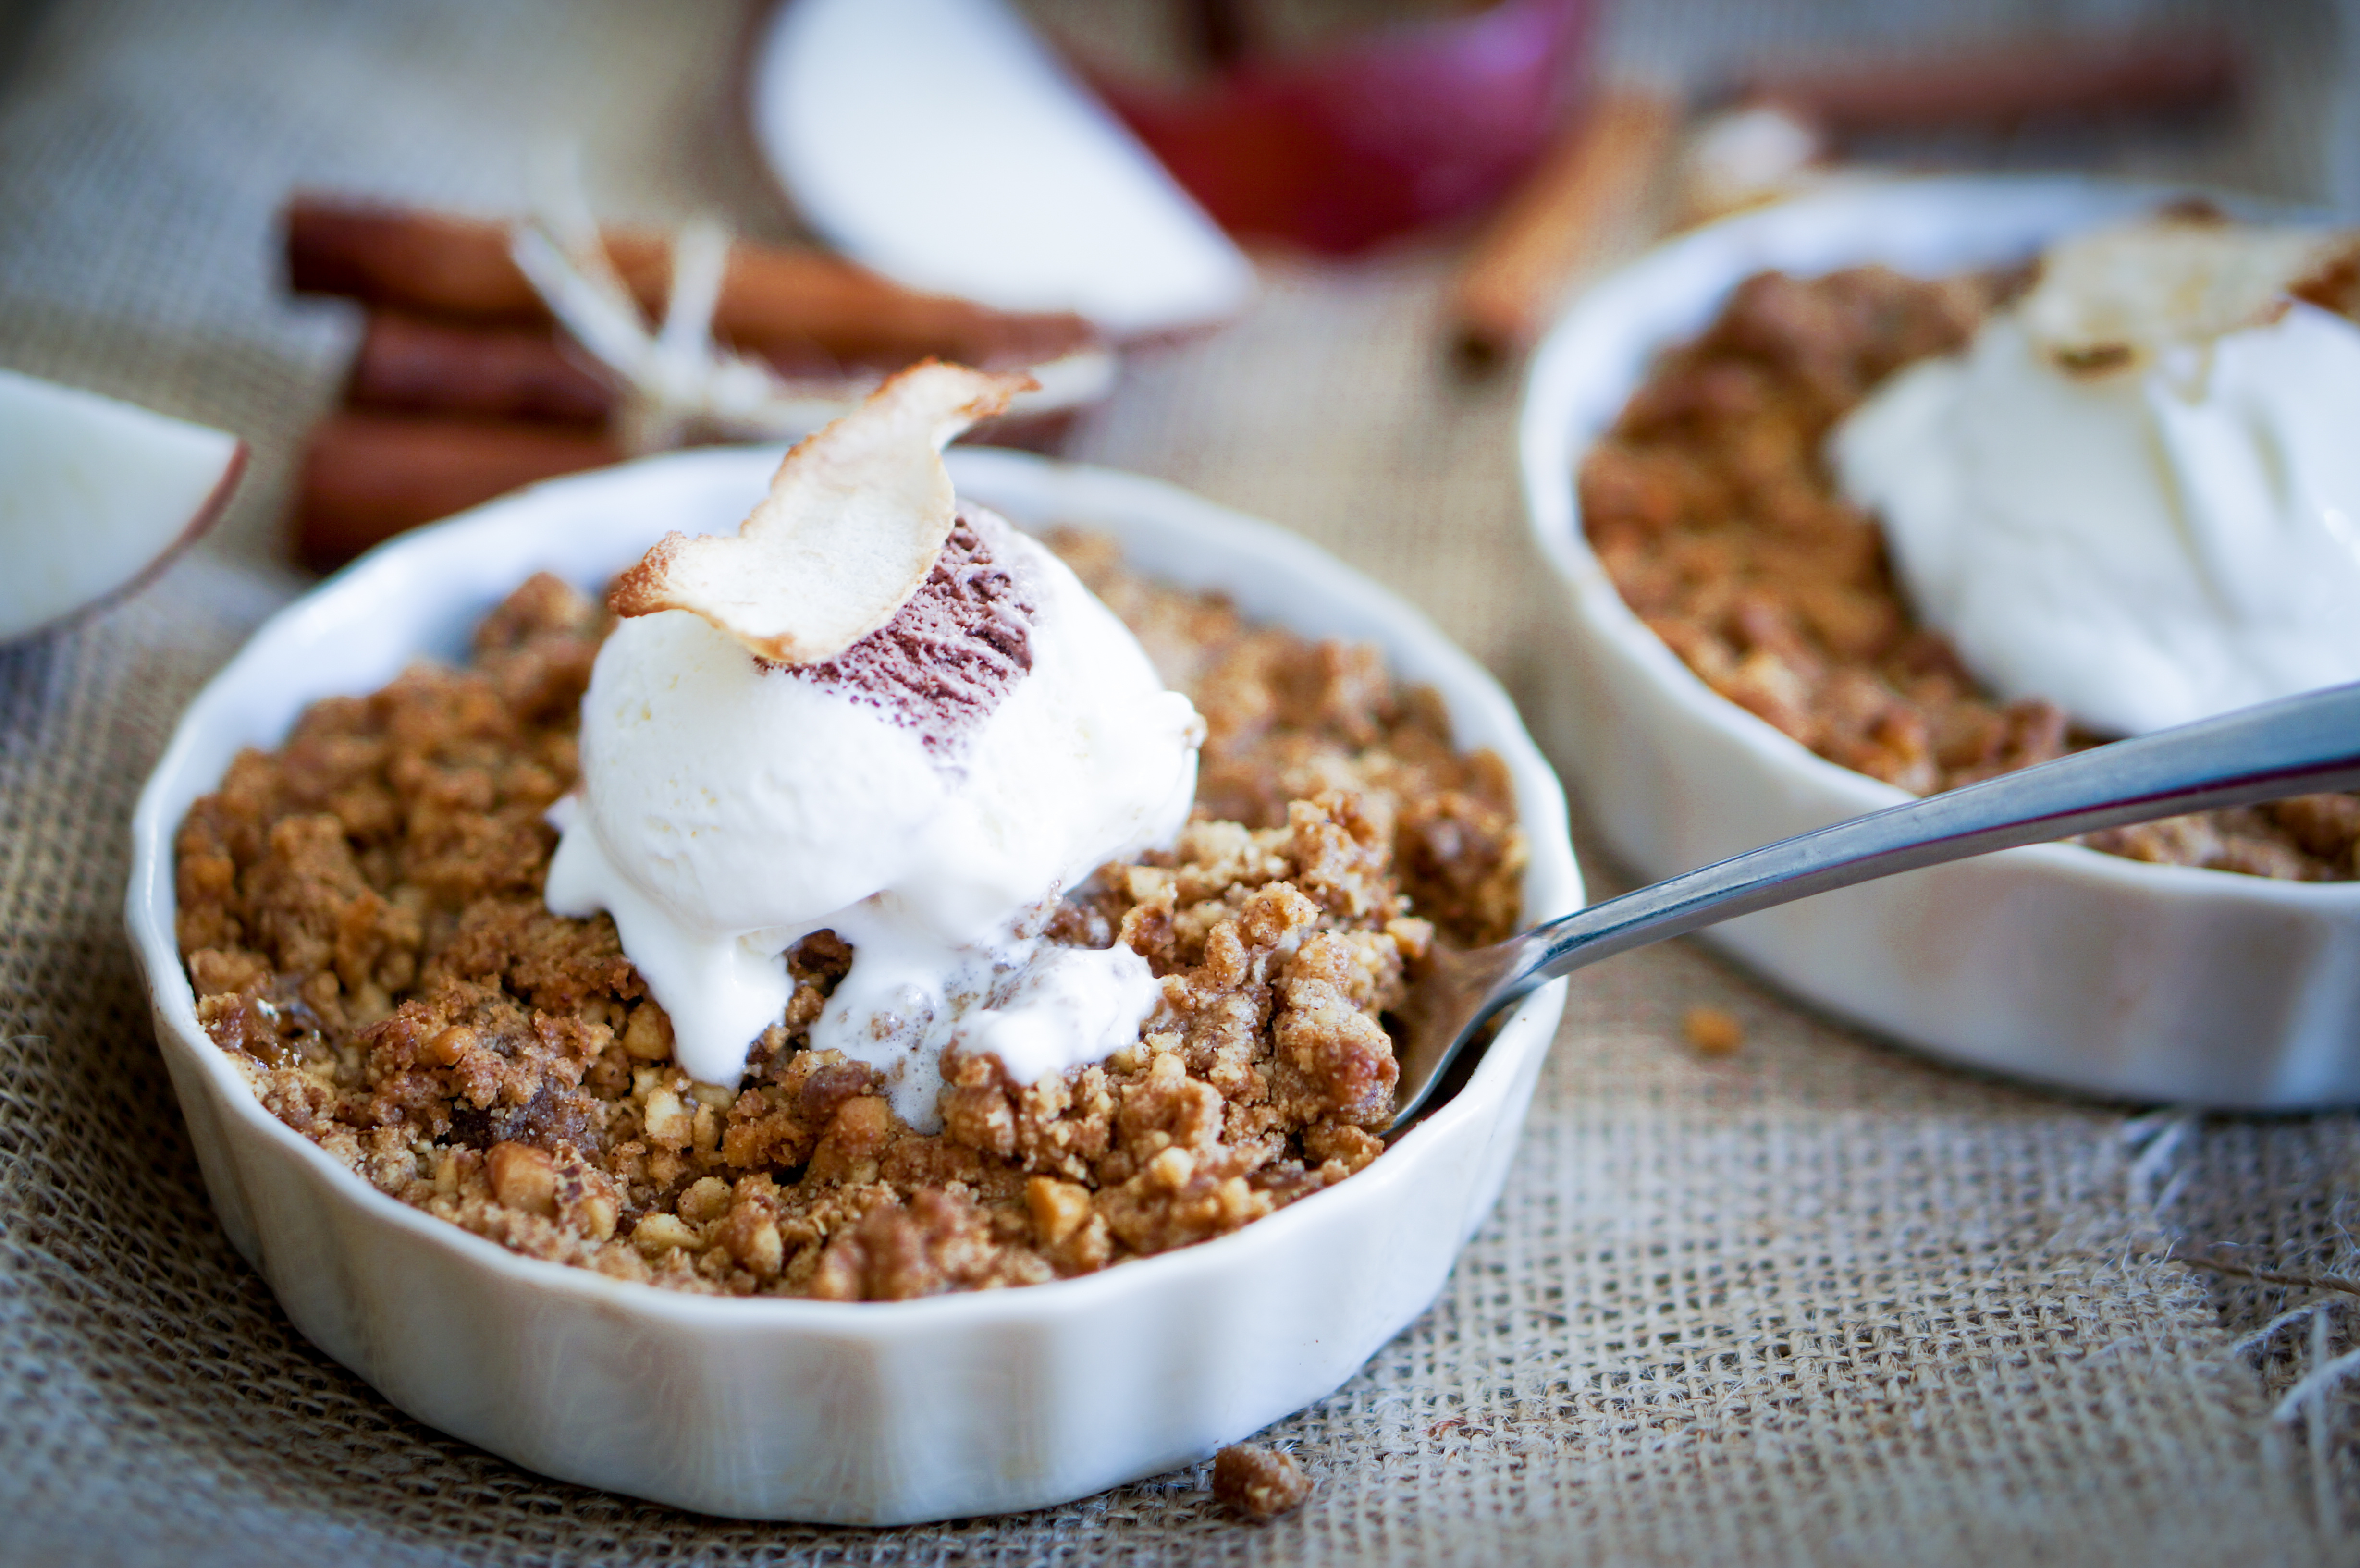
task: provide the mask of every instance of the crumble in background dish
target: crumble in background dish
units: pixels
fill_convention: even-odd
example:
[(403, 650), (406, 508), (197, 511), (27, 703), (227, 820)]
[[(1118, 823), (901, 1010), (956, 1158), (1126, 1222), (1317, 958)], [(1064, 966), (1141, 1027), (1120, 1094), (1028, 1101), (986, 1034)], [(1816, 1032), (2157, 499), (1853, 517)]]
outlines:
[[(1961, 349), (2022, 275), (1974, 274), (1926, 281), (1872, 265), (1805, 279), (1773, 272), (1747, 278), (1702, 335), (1666, 354), (1579, 468), (1582, 526), (1602, 566), (1633, 612), (1709, 686), (1827, 759), (1923, 796), (2102, 743), (2071, 729), (2062, 710), (2041, 699), (2000, 703), (1983, 691), (1945, 639), (1916, 620), (1896, 582), (1876, 520), (1842, 497), (1821, 454), (1829, 431), (1884, 378), (1910, 362)], [(2360, 795), (2322, 794), (2107, 830), (2080, 842), (2129, 858), (2289, 879), (2345, 881), (2360, 875)]]

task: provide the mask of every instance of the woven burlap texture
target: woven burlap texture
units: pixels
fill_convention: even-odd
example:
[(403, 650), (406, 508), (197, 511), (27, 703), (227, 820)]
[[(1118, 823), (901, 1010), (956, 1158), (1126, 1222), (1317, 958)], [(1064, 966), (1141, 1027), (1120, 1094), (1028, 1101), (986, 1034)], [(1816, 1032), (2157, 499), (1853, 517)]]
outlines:
[[(2359, 1470), (2344, 1399), (2297, 1388), (2350, 1345), (2338, 1294), (2239, 1280), (2162, 1260), (2168, 1247), (2234, 1243), (2248, 1264), (2350, 1273), (2345, 1201), (2360, 1144), (2352, 1116), (2237, 1120), (2083, 1104), (1946, 1070), (1810, 1016), (1692, 943), (1637, 954), (1581, 975), (1503, 1198), (1432, 1310), (1336, 1395), (1272, 1430), (1318, 1483), (1300, 1513), (1257, 1529), (1211, 1503), (1201, 1466), (1038, 1515), (881, 1533), (718, 1522), (546, 1481), (415, 1425), (298, 1337), (214, 1225), (156, 1051), (119, 920), (129, 804), (190, 692), (297, 583), (270, 556), (300, 431), (332, 401), (355, 324), (336, 307), (288, 302), (275, 284), (270, 212), (298, 182), (514, 211), (537, 144), (572, 141), (603, 209), (658, 220), (715, 211), (758, 233), (786, 223), (732, 125), (732, 61), (748, 17), (734, 5), (139, 4), (57, 4), (20, 20), (0, 103), (0, 360), (239, 430), (255, 445), (254, 470), (219, 537), (137, 598), (71, 632), (0, 654), (0, 1561), (13, 1563), (1035, 1563), (1127, 1554), (1146, 1562), (2119, 1563), (2342, 1561)], [(1272, 261), (1262, 302), (1221, 334), (1136, 355), (1071, 452), (1163, 475), (1303, 530), (1405, 592), (1530, 697), (1550, 597), (1522, 534), (1512, 466), (1513, 386), (1453, 383), (1436, 354), (1445, 244), (1343, 269)], [(2282, 5), (2248, 37), (2263, 90), (2229, 128), (2080, 153), (2316, 196), (2336, 178), (2319, 144), (2339, 82), (2338, 34), (2326, 9)], [(1701, 72), (1743, 49), (1863, 24), (1899, 31), (1916, 8), (1725, 5), (1630, 12), (1611, 40), (1626, 61)], [(1932, 7), (1945, 27), (2125, 15), (2103, 3)], [(1682, 1012), (1722, 1006), (1747, 1027), (1741, 1051), (1709, 1061), (1680, 1043)], [(1159, 37), (1165, 8), (1064, 6), (1123, 49)]]

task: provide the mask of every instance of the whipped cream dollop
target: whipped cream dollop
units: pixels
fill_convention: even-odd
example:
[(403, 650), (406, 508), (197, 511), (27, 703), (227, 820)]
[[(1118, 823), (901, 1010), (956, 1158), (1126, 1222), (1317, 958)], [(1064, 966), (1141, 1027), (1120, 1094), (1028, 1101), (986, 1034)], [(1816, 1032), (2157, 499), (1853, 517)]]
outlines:
[[(2346, 318), (2256, 285), (2255, 267), (2231, 267), (2239, 232), (2222, 225), (2157, 225), (2165, 238), (2158, 264), (2141, 267), (2138, 234), (2114, 231), (2044, 263), (2044, 283), (2016, 309), (1994, 314), (1962, 354), (1922, 362), (1896, 375), (1836, 428), (1828, 454), (1845, 495), (1880, 517), (1899, 575), (1919, 617), (1949, 637), (1972, 673), (2005, 698), (2047, 697), (2093, 732), (2135, 735), (2360, 677), (2360, 329)], [(2258, 250), (2310, 257), (2264, 232)], [(2088, 341), (2064, 341), (2058, 323), (2072, 323)]]
[(697, 1081), (735, 1085), (754, 1041), (781, 1017), (793, 987), (782, 954), (811, 932), (830, 929), (856, 950), (809, 1041), (877, 1067), (901, 1117), (923, 1130), (938, 1126), (939, 1054), (950, 1043), (998, 1054), (1016, 1082), (1099, 1058), (1131, 1041), (1161, 995), (1144, 960), (1128, 950), (1063, 947), (1040, 934), (1050, 909), (1098, 866), (1171, 842), (1190, 811), (1201, 723), (1185, 696), (1166, 690), (1130, 631), (1049, 551), (989, 512), (965, 503), (928, 579), (884, 626), (821, 664), (767, 661), (699, 615), (676, 609), (621, 620), (599, 653), (582, 712), (582, 789), (552, 812), (563, 835), (546, 883), (546, 903), (561, 915), (612, 914), (625, 951), (672, 1021), (677, 1062)]

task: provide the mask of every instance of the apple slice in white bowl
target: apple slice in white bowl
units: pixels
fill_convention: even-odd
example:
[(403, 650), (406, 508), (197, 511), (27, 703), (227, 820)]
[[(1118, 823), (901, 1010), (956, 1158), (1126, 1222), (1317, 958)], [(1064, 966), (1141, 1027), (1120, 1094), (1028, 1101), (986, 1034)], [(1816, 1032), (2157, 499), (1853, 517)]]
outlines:
[(0, 644), (14, 642), (95, 607), (143, 583), (215, 522), (245, 467), (246, 447), (235, 436), (102, 396), (0, 369)]

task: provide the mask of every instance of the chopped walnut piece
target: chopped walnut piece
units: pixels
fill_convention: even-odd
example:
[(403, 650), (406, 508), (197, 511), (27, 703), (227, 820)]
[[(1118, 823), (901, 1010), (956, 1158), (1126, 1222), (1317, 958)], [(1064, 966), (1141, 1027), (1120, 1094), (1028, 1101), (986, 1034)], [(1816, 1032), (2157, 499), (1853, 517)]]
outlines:
[(1312, 1482), (1291, 1454), (1251, 1443), (1241, 1443), (1221, 1449), (1215, 1457), (1211, 1482), (1214, 1497), (1254, 1521), (1264, 1522), (1298, 1507), (1310, 1496)]
[(506, 1207), (551, 1217), (556, 1211), (557, 1181), (554, 1162), (546, 1151), (514, 1142), (496, 1144), (486, 1155), (485, 1169), (495, 1199)]
[(1739, 1050), (1744, 1042), (1745, 1030), (1741, 1019), (1726, 1009), (1700, 1006), (1688, 1008), (1683, 1019), (1683, 1031), (1692, 1048), (1708, 1056), (1726, 1056)]

